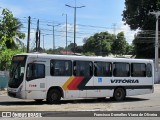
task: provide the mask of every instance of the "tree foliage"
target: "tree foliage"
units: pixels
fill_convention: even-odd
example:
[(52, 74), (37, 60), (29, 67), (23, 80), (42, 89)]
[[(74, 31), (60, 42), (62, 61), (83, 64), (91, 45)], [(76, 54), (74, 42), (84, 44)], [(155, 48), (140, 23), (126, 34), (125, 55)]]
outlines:
[(19, 31), (22, 26), (21, 22), (16, 18), (13, 15), (8, 9), (3, 9), (2, 12), (2, 16), (0, 20), (0, 48), (2, 49), (6, 49), (6, 48), (10, 49), (14, 49), (17, 48), (16, 43), (15, 44), (14, 39), (23, 39), (25, 38), (25, 34), (20, 32), (21, 31)]
[(121, 32), (117, 34), (117, 39), (116, 36), (107, 32), (100, 32), (102, 33), (97, 33), (90, 37), (86, 40), (85, 41), (84, 46), (83, 44), (84, 52), (93, 53), (96, 55), (100, 55), (105, 56), (111, 54), (119, 55), (123, 55), (127, 53), (127, 46), (128, 48), (129, 44), (128, 45), (125, 39), (124, 34), (125, 33)]
[(14, 40), (19, 41), (20, 43), (19, 39), (23, 39), (25, 36), (25, 34), (20, 32), (21, 31), (19, 31), (22, 26), (21, 22), (16, 18), (13, 15), (8, 9), (3, 9), (2, 12), (0, 20), (0, 55), (1, 53), (0, 60), (0, 70), (5, 70), (9, 69), (10, 63), (11, 65), (11, 60), (13, 56), (14, 55), (18, 53), (22, 52), (22, 48), (21, 50), (19, 47)]
[[(155, 52), (154, 47), (155, 43), (154, 45), (155, 38), (150, 38), (153, 37), (152, 35), (147, 33), (148, 32), (143, 31), (139, 31), (141, 32), (138, 32), (134, 40), (133, 39), (133, 43), (135, 47), (135, 52), (138, 58), (154, 58), (154, 54)], [(148, 54), (143, 54), (146, 53)], [(153, 32), (152, 34), (154, 34)]]
[(4, 49), (4, 50), (0, 52), (1, 56), (0, 57), (0, 70), (5, 71), (3, 70), (8, 70), (11, 64), (12, 57), (16, 54), (20, 53), (23, 51), (21, 49), (17, 50), (8, 49)]
[(126, 40), (125, 39), (124, 34), (125, 33), (121, 32), (117, 34), (117, 38), (115, 40), (112, 45), (112, 53), (116, 55), (124, 55), (127, 51), (126, 52), (127, 45), (128, 45)]
[(109, 55), (111, 52), (111, 46), (114, 40), (115, 36), (111, 34), (110, 34), (107, 32), (100, 32), (102, 33), (97, 33), (87, 39), (83, 46), (84, 52), (92, 52), (96, 54), (94, 55), (104, 55), (102, 56), (106, 55)]
[(124, 21), (129, 25), (132, 30), (136, 30), (137, 28), (141, 28), (143, 30), (155, 30), (155, 18), (154, 16), (149, 14), (149, 12), (155, 11), (159, 11), (160, 9), (160, 0), (125, 0), (125, 10), (123, 12), (123, 21)]
[[(137, 57), (140, 58), (154, 58), (154, 52), (155, 42), (154, 44), (155, 38), (153, 40), (153, 38), (155, 35), (156, 19), (154, 15), (149, 14), (149, 12), (158, 11), (160, 11), (160, 0), (125, 0), (125, 9), (123, 12), (123, 22), (124, 20), (126, 24), (130, 25), (130, 27), (132, 30), (136, 30), (137, 28), (141, 30), (135, 37), (133, 43), (135, 47), (135, 52)], [(158, 26), (160, 29), (160, 22), (159, 20), (159, 26)], [(146, 53), (148, 54), (143, 54)]]

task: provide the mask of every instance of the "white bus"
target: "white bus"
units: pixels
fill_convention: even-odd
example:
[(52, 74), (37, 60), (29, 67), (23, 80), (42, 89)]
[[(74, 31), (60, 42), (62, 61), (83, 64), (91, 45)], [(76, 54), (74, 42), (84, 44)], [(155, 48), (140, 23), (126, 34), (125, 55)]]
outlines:
[(152, 60), (140, 59), (113, 58), (103, 57), (95, 57), (79, 56), (59, 55), (37, 54), (31, 53), (26, 54), (20, 54), (13, 57), (12, 64), (10, 72), (10, 79), (8, 85), (8, 96), (24, 99), (32, 99), (37, 101), (41, 101), (45, 99), (49, 103), (51, 104), (59, 102), (62, 98), (66, 99), (81, 98), (100, 98), (111, 97), (118, 101), (122, 101), (127, 96), (140, 95), (144, 94), (153, 93), (154, 89), (154, 66)]

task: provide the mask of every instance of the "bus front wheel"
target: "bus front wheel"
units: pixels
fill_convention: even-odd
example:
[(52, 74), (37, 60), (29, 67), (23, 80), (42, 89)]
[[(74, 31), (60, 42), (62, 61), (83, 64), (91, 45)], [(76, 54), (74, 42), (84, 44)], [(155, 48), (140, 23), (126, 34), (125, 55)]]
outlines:
[(124, 89), (120, 87), (116, 89), (115, 88), (113, 98), (117, 101), (123, 101), (125, 98), (126, 94)]
[(47, 95), (47, 102), (50, 104), (56, 104), (60, 102), (61, 96), (61, 92), (59, 90), (55, 89), (51, 89), (51, 91), (50, 89)]

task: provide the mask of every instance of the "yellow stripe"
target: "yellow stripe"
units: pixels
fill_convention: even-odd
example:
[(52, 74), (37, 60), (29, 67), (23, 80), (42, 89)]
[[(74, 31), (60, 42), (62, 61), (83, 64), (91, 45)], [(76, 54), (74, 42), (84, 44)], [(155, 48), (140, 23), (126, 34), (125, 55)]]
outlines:
[(63, 86), (63, 88), (64, 90), (68, 90), (68, 87), (67, 87), (71, 82), (74, 78), (73, 76), (71, 77), (67, 80)]

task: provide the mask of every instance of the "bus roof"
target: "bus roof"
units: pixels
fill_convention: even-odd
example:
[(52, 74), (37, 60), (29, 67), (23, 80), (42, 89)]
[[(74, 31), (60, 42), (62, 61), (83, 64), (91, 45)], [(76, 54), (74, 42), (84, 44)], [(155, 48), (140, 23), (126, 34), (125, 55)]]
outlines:
[(31, 57), (46, 58), (54, 59), (52, 58), (57, 59), (65, 59), (63, 60), (68, 59), (79, 60), (92, 61), (96, 61), (94, 60), (99, 61), (104, 61), (104, 60), (108, 61), (109, 60), (114, 61), (125, 62), (130, 61), (134, 62), (132, 61), (137, 62), (153, 62), (153, 60), (151, 59), (141, 59), (125, 58), (117, 58), (109, 57), (93, 56), (84, 56), (68, 55), (59, 55), (55, 54), (39, 53), (23, 53), (21, 54), (16, 54), (19, 55), (26, 55)]

